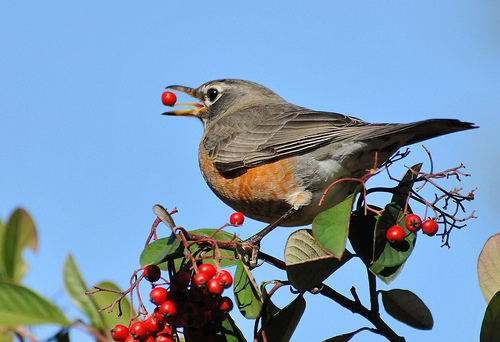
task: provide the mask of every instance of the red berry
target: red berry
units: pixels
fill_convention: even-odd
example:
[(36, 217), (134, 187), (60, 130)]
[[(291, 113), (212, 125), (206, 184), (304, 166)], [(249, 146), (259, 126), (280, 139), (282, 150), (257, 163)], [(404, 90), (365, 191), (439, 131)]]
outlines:
[(149, 331), (144, 321), (138, 321), (134, 323), (133, 323), (130, 328), (130, 334), (134, 339), (141, 340), (145, 339), (148, 335)]
[(434, 220), (430, 219), (428, 219), (422, 223), (422, 229), (424, 233), (430, 236), (431, 236), (435, 235), (438, 229), (438, 225)]
[(150, 316), (144, 321), (147, 327), (150, 334), (155, 334), (163, 330), (164, 328), (164, 323), (162, 322), (158, 322), (153, 313), (153, 315)]
[(191, 278), (190, 274), (188, 272), (184, 271), (179, 271), (172, 276), (171, 281), (171, 286), (172, 286), (179, 289), (186, 289), (189, 285)]
[(414, 214), (411, 214), (407, 216), (405, 220), (405, 226), (409, 231), (413, 232), (417, 232), (422, 226), (422, 222), (419, 216)]
[(236, 225), (238, 226), (243, 224), (244, 220), (244, 216), (243, 214), (239, 212), (234, 212), (236, 213), (231, 214), (230, 219), (230, 224), (232, 225)]
[(155, 282), (160, 279), (161, 273), (161, 272), (160, 268), (156, 265), (149, 265), (144, 268), (144, 277), (150, 282)]
[(165, 323), (165, 319), (159, 311), (159, 307), (156, 307), (154, 310), (152, 315), (154, 316), (156, 321), (159, 323)]
[(219, 302), (218, 305), (218, 309), (222, 311), (231, 311), (233, 308), (233, 304), (232, 300), (228, 297), (222, 297)]
[(223, 288), (227, 288), (231, 286), (233, 282), (233, 279), (231, 275), (228, 271), (224, 270), (220, 270), (222, 271), (218, 274), (217, 279), (218, 279), (220, 284)]
[(156, 342), (173, 342), (175, 341), (172, 335), (171, 334), (163, 333), (161, 334), (159, 334), (156, 338)]
[(119, 342), (125, 341), (125, 340), (129, 335), (129, 328), (123, 325), (116, 325), (111, 331), (112, 338), (116, 341), (121, 341)]
[(220, 295), (223, 291), (223, 289), (218, 279), (217, 278), (213, 278), (208, 282), (207, 287), (208, 291), (212, 294)]
[(165, 91), (162, 95), (162, 103), (166, 106), (172, 106), (176, 103), (177, 99), (175, 94), (174, 93), (169, 91)]
[(177, 313), (177, 309), (175, 303), (171, 301), (168, 300), (161, 304), (161, 305), (159, 308), (159, 313), (165, 318), (171, 317)]
[(205, 288), (207, 284), (210, 279), (206, 273), (201, 273), (201, 272), (193, 276), (193, 281), (194, 285), (200, 288)]
[(141, 342), (155, 342), (155, 338), (154, 337), (150, 335), (151, 336), (147, 336), (144, 340), (141, 340)]
[(405, 237), (405, 232), (403, 228), (399, 226), (395, 225), (388, 229), (386, 235), (387, 240), (391, 243), (395, 243), (403, 241)]
[(209, 280), (211, 279), (215, 276), (217, 272), (214, 265), (207, 263), (205, 263), (198, 266), (199, 273), (204, 273), (207, 275)]
[(158, 305), (160, 305), (168, 299), (168, 293), (166, 289), (162, 287), (156, 287), (151, 290), (150, 295), (150, 300), (153, 304)]
[(133, 338), (130, 334), (125, 340), (124, 342), (138, 342), (139, 340)]

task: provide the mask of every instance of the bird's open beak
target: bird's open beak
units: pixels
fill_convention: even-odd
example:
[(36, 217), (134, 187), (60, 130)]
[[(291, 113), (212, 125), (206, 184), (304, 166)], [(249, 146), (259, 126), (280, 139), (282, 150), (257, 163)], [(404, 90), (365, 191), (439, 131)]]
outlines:
[[(169, 111), (161, 114), (166, 115), (189, 116), (197, 117), (200, 118), (201, 111), (205, 108), (203, 104), (197, 103), (184, 103), (180, 104), (175, 104), (172, 106), (193, 106), (197, 108), (185, 109), (181, 109)], [(171, 89), (176, 90), (182, 92), (199, 100), (194, 93), (195, 89), (183, 86), (174, 85), (166, 87), (166, 89)]]

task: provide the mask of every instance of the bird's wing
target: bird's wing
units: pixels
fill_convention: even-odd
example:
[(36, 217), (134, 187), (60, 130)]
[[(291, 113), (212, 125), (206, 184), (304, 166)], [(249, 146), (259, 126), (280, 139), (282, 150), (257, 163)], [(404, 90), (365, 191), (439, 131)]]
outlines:
[[(251, 107), (230, 115), (224, 116), (214, 122), (208, 129), (210, 134), (206, 134), (203, 141), (203, 145), (219, 170), (224, 172), (242, 168), (254, 167), (270, 161), (294, 155), (305, 153), (320, 146), (349, 139), (361, 135), (365, 135), (377, 128), (368, 123), (358, 119), (335, 113), (312, 111), (308, 109), (287, 104), (276, 104), (265, 106)], [(382, 123), (379, 127), (386, 126)]]

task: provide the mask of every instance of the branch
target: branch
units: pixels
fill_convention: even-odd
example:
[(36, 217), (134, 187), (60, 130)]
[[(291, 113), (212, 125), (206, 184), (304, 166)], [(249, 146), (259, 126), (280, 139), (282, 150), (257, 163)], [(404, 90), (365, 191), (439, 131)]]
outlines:
[(405, 338), (398, 335), (380, 318), (378, 311), (374, 312), (370, 310), (363, 306), (359, 300), (352, 300), (342, 295), (326, 285), (324, 283), (319, 293), (333, 300), (345, 308), (349, 310), (354, 313), (359, 314), (365, 318), (369, 321), (375, 326), (376, 330), (369, 330), (375, 333), (379, 334), (385, 337), (392, 342), (404, 342)]

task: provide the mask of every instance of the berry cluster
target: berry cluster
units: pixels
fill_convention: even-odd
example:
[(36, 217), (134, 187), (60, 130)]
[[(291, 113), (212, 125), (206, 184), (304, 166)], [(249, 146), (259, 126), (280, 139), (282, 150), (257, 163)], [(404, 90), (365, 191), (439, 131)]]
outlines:
[[(411, 214), (406, 217), (405, 222), (405, 226), (410, 232), (415, 233), (421, 229), (426, 235), (431, 236), (435, 235), (438, 229), (438, 225), (435, 220), (429, 219), (423, 222), (419, 216), (414, 214)], [(405, 231), (400, 225), (396, 225), (389, 228), (386, 233), (386, 237), (389, 242), (393, 243), (397, 243), (403, 241), (405, 237)]]
[[(154, 286), (150, 293), (150, 300), (155, 306), (154, 312), (143, 320), (134, 322), (129, 328), (119, 324), (111, 331), (113, 340), (123, 342), (171, 342), (176, 341), (175, 336), (178, 328), (183, 328), (182, 332), (186, 342), (208, 341), (225, 341), (224, 337), (218, 334), (221, 330), (221, 324), (227, 317), (229, 311), (234, 307), (231, 298), (221, 296), (224, 290), (232, 285), (233, 279), (230, 273), (224, 270), (218, 272), (212, 264), (205, 263), (198, 266), (198, 272), (192, 278), (190, 273), (186, 271), (179, 271), (172, 275), (168, 289), (161, 286)], [(150, 265), (144, 268), (144, 277), (151, 282), (155, 282), (160, 279), (160, 269), (155, 265)]]

